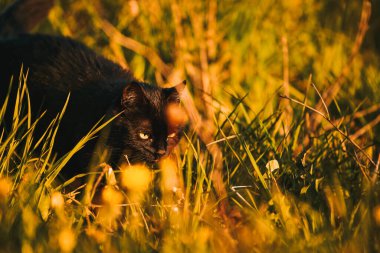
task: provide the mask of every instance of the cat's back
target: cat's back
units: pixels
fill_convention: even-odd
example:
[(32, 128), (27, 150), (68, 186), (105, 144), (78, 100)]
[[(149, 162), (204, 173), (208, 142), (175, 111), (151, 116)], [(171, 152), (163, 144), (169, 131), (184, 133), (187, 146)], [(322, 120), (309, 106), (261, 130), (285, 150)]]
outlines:
[[(79, 42), (62, 36), (36, 35), (23, 34), (7, 38), (0, 38), (0, 104), (5, 99), (11, 78), (13, 75), (13, 93), (16, 89), (21, 66), (24, 73), (28, 73), (26, 82), (30, 95), (33, 113), (35, 117), (46, 110), (45, 125), (60, 112), (70, 92), (70, 99), (65, 120), (61, 127), (64, 130), (75, 132), (75, 135), (82, 136), (103, 116), (112, 108), (114, 102), (120, 99), (123, 87), (133, 79), (133, 75), (116, 64), (99, 55)], [(70, 142), (67, 146), (72, 145)]]
[(0, 81), (9, 81), (11, 75), (17, 77), (20, 72), (21, 66), (23, 66), (24, 72), (29, 71), (28, 84), (32, 86), (40, 86), (46, 88), (51, 88), (72, 91), (88, 85), (96, 85), (103, 82), (109, 82), (113, 80), (129, 78), (129, 72), (123, 69), (118, 65), (99, 55), (82, 44), (69, 38), (58, 36), (21, 34), (8, 38), (0, 38), (0, 61), (1, 79), (6, 79)]
[(24, 73), (28, 72), (26, 83), (29, 91), (32, 108), (32, 116), (36, 119), (42, 112), (46, 111), (44, 118), (40, 121), (37, 136), (41, 136), (52, 119), (61, 111), (70, 92), (70, 99), (63, 119), (60, 125), (60, 135), (55, 138), (58, 145), (55, 150), (61, 154), (68, 152), (75, 144), (81, 138), (104, 116), (113, 113), (115, 103), (120, 100), (123, 88), (134, 79), (132, 74), (118, 65), (94, 52), (81, 43), (62, 36), (36, 35), (24, 34), (6, 38), (0, 38), (0, 104), (4, 100), (10, 79), (12, 75), (16, 81), (13, 85), (15, 91), (20, 70), (22, 65)]
[[(16, 68), (23, 64), (25, 68), (37, 68), (43, 65), (57, 68), (60, 66), (71, 65), (64, 61), (70, 59), (70, 62), (75, 64), (75, 61), (94, 58), (94, 53), (81, 44), (65, 37), (44, 35), (38, 34), (34, 35), (28, 34), (13, 35), (12, 37), (0, 38), (0, 50), (1, 56), (0, 61), (1, 67), (8, 69), (12, 67)], [(59, 64), (55, 64), (52, 60), (63, 60)]]

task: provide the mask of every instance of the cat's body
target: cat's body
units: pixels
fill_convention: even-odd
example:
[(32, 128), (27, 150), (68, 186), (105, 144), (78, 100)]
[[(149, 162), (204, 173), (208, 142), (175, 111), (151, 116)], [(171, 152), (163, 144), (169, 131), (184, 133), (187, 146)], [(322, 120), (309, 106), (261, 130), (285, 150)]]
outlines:
[[(117, 165), (126, 155), (131, 163), (142, 162), (153, 163), (169, 152), (171, 148), (177, 144), (181, 129), (178, 125), (172, 126), (167, 121), (165, 110), (169, 104), (179, 104), (179, 94), (175, 88), (164, 89), (137, 81), (129, 71), (97, 54), (82, 44), (71, 39), (59, 36), (20, 34), (11, 35), (8, 28), (5, 36), (0, 37), (0, 103), (4, 99), (12, 74), (17, 81), (22, 64), (24, 72), (28, 71), (27, 81), (34, 117), (46, 111), (41, 124), (43, 129), (61, 110), (70, 92), (70, 99), (57, 136), (55, 150), (60, 155), (66, 154), (103, 116), (109, 118), (121, 112), (123, 113), (112, 122), (108, 129), (109, 133), (105, 143), (109, 147), (112, 154), (110, 162)], [(96, 141), (95, 139), (76, 155), (65, 174), (71, 176), (84, 169), (93, 154)], [(18, 0), (26, 3), (40, 0)], [(2, 25), (0, 21), (0, 34)], [(18, 86), (15, 81), (13, 86)]]

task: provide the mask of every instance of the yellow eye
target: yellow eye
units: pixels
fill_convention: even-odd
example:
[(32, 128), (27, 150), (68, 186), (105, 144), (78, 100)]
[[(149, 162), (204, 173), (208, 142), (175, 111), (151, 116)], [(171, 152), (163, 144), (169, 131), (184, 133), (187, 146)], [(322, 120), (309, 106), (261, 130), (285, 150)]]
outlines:
[(176, 133), (172, 133), (168, 135), (168, 138), (174, 138), (176, 135)]
[(144, 140), (147, 140), (149, 137), (149, 135), (145, 133), (141, 132), (140, 131), (139, 136), (140, 138)]

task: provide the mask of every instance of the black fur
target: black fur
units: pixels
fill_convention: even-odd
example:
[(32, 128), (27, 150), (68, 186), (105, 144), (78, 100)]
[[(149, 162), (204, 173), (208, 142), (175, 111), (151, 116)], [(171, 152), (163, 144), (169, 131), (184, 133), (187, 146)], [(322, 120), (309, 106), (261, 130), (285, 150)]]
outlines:
[[(21, 66), (29, 73), (27, 81), (34, 118), (46, 109), (46, 114), (40, 125), (40, 135), (43, 130), (62, 108), (69, 92), (71, 95), (69, 104), (60, 126), (56, 141), (55, 150), (60, 156), (69, 151), (92, 127), (104, 115), (109, 118), (123, 111), (119, 117), (115, 119), (108, 129), (109, 133), (105, 143), (110, 149), (112, 153), (109, 163), (114, 164), (119, 164), (120, 160), (126, 161), (125, 156), (133, 163), (140, 162), (153, 163), (166, 154), (178, 143), (181, 130), (179, 126), (169, 126), (165, 116), (165, 109), (169, 103), (179, 103), (179, 95), (175, 88), (164, 89), (141, 82), (135, 79), (131, 72), (97, 54), (82, 44), (69, 38), (58, 36), (21, 34), (9, 36), (9, 32), (6, 37), (0, 38), (0, 102), (3, 101), (11, 76), (18, 77)], [(96, 141), (94, 140), (76, 155), (64, 173), (68, 177), (84, 170), (93, 154)], [(141, 138), (141, 133), (150, 137), (146, 139)], [(172, 138), (167, 137), (173, 132), (177, 134)], [(25, 0), (22, 2), (32, 2), (37, 0)], [(0, 22), (0, 31), (4, 30)]]

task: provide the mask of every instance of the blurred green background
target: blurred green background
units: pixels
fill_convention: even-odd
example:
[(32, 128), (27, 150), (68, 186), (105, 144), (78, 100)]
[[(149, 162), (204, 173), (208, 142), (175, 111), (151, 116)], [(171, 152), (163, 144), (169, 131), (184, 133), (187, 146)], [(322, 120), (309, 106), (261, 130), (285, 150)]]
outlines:
[[(173, 70), (179, 71), (181, 75), (174, 79), (187, 78), (194, 93), (201, 93), (203, 79), (202, 72), (206, 72), (215, 98), (222, 101), (225, 106), (230, 105), (225, 97), (228, 92), (240, 97), (248, 94), (247, 101), (254, 102), (253, 109), (258, 111), (264, 107), (270, 114), (274, 111), (278, 99), (274, 95), (282, 86), (284, 78), (283, 71), (284, 62), (282, 37), (287, 39), (290, 95), (302, 99), (306, 91), (307, 81), (311, 74), (313, 82), (320, 91), (324, 91), (340, 75), (350, 56), (359, 27), (362, 5), (362, 1), (336, 1), (332, 0), (316, 1), (312, 0), (272, 1), (247, 0), (235, 1), (169, 1), (163, 0), (141, 1), (102, 0), (88, 1), (83, 0), (75, 1), (62, 0), (57, 2), (48, 20), (39, 28), (38, 32), (61, 34), (76, 38), (100, 53), (132, 69), (137, 77), (154, 83), (162, 84), (168, 81), (159, 77), (162, 71), (140, 54), (121, 45), (105, 34), (101, 22), (105, 19), (125, 35), (154, 50), (165, 63)], [(380, 102), (379, 65), (380, 35), (379, 0), (372, 2), (372, 12), (368, 30), (361, 48), (337, 97), (345, 111), (351, 112), (360, 102), (369, 105)], [(2, 0), (0, 9), (12, 1)], [(315, 95), (308, 98), (315, 102), (319, 98)]]
[[(299, 98), (305, 94), (307, 80), (310, 74), (314, 83), (322, 91), (339, 76), (350, 55), (359, 26), (362, 1), (251, 1), (114, 1), (64, 1), (51, 12), (51, 27), (41, 30), (45, 32), (53, 32), (74, 37), (105, 55), (119, 62), (124, 55), (126, 61), (137, 77), (154, 82), (159, 82), (155, 77), (156, 68), (139, 55), (118, 45), (113, 46), (102, 30), (98, 19), (106, 19), (125, 35), (151, 48), (167, 63), (181, 70), (195, 88), (201, 84), (202, 59), (207, 61), (210, 82), (215, 98), (221, 98), (228, 91), (241, 97), (249, 93), (247, 100), (256, 102), (254, 107), (259, 111), (270, 99), (269, 108), (273, 109), (277, 99), (272, 96), (283, 84), (283, 53), (281, 40), (284, 36), (288, 40), (290, 94)], [(347, 107), (353, 107), (364, 100), (369, 104), (379, 102), (379, 63), (380, 37), (379, 2), (373, 1), (370, 28), (365, 38), (361, 52), (356, 58), (338, 98), (348, 103)]]

